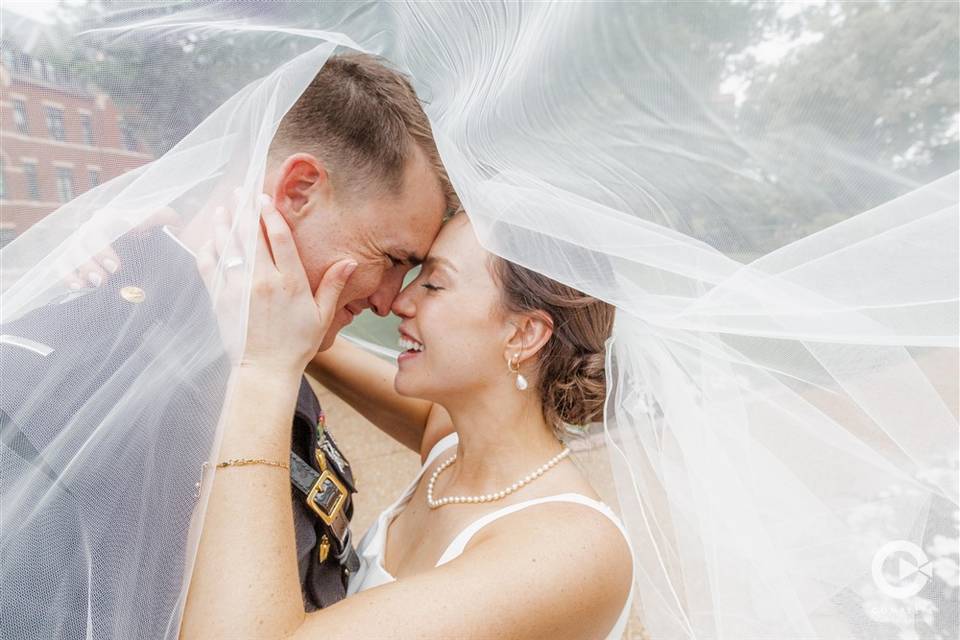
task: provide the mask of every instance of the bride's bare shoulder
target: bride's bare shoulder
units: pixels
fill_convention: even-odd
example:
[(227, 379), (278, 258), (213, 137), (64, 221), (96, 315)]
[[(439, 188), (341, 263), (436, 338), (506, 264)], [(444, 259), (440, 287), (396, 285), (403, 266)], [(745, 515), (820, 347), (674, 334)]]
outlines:
[[(464, 555), (487, 548), (498, 548), (510, 556), (510, 565), (516, 569), (525, 566), (533, 567), (541, 583), (569, 585), (572, 579), (577, 582), (578, 604), (595, 616), (595, 626), (590, 633), (610, 628), (617, 619), (629, 595), (633, 578), (633, 561), (631, 549), (619, 527), (604, 513), (591, 505), (570, 501), (551, 501), (530, 506), (493, 522), (478, 533), (465, 550)], [(562, 588), (555, 591), (544, 588), (538, 591), (536, 606), (556, 607), (569, 606), (569, 592)]]

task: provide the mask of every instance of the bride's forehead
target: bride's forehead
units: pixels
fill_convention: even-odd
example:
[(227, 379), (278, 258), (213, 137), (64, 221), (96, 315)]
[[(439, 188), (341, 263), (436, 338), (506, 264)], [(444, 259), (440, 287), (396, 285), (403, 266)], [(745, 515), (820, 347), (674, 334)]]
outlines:
[(445, 223), (430, 250), (429, 255), (437, 257), (443, 257), (458, 265), (470, 263), (480, 264), (486, 259), (487, 253), (480, 244), (468, 219), (464, 214), (459, 214), (452, 219)]

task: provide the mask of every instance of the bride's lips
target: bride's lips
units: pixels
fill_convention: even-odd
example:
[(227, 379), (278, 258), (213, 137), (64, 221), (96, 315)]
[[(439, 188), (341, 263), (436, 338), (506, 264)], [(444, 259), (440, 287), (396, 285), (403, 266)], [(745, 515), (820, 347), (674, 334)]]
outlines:
[(416, 357), (421, 354), (419, 352), (413, 351), (404, 351), (397, 356), (397, 360), (398, 364)]
[[(421, 351), (413, 350), (412, 349), (403, 351), (397, 356), (397, 360), (398, 364), (407, 361), (420, 355)], [(421, 344), (420, 341), (414, 338), (401, 329), (399, 332), (402, 339), (403, 339)]]

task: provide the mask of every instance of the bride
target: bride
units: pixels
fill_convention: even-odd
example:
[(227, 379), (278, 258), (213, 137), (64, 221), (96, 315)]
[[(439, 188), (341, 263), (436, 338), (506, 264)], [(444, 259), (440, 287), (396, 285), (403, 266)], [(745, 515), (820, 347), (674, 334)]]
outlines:
[[(358, 544), (362, 567), (350, 578), (347, 600), (305, 615), (300, 599), (289, 481), (282, 470), (262, 465), (217, 469), (184, 614), (182, 637), (377, 637), (620, 638), (629, 615), (633, 577), (631, 548), (621, 522), (572, 463), (560, 438), (563, 424), (583, 424), (601, 415), (604, 398), (604, 345), (612, 330), (614, 307), (484, 251), (466, 214), (459, 213), (442, 229), (418, 277), (399, 294), (391, 309), (401, 318), (400, 343), (404, 349), (395, 368), (341, 344), (318, 358), (314, 369), (324, 381), (361, 409), (389, 434), (421, 454), (422, 469), (395, 503), (383, 513)], [(329, 308), (346, 280), (335, 264), (313, 300), (286, 224), (269, 206), (263, 215), (266, 238), (261, 235), (254, 280), (274, 294), (252, 299), (245, 362), (233, 380), (221, 453), (285, 460), (289, 454), (289, 426), (301, 373), (316, 350), (330, 320)]]

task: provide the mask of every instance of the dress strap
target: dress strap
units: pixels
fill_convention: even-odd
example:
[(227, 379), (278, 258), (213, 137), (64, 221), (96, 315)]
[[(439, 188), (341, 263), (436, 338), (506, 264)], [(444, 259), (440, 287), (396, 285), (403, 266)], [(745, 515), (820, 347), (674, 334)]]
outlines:
[(469, 525), (454, 538), (439, 559), (436, 566), (440, 566), (459, 556), (472, 538), (481, 528), (498, 519), (531, 506), (551, 502), (570, 502), (582, 504), (595, 509), (609, 518), (618, 528), (632, 550), (632, 546), (626, 531), (619, 519), (608, 505), (578, 493), (565, 493), (528, 500), (508, 506), (483, 516)]

